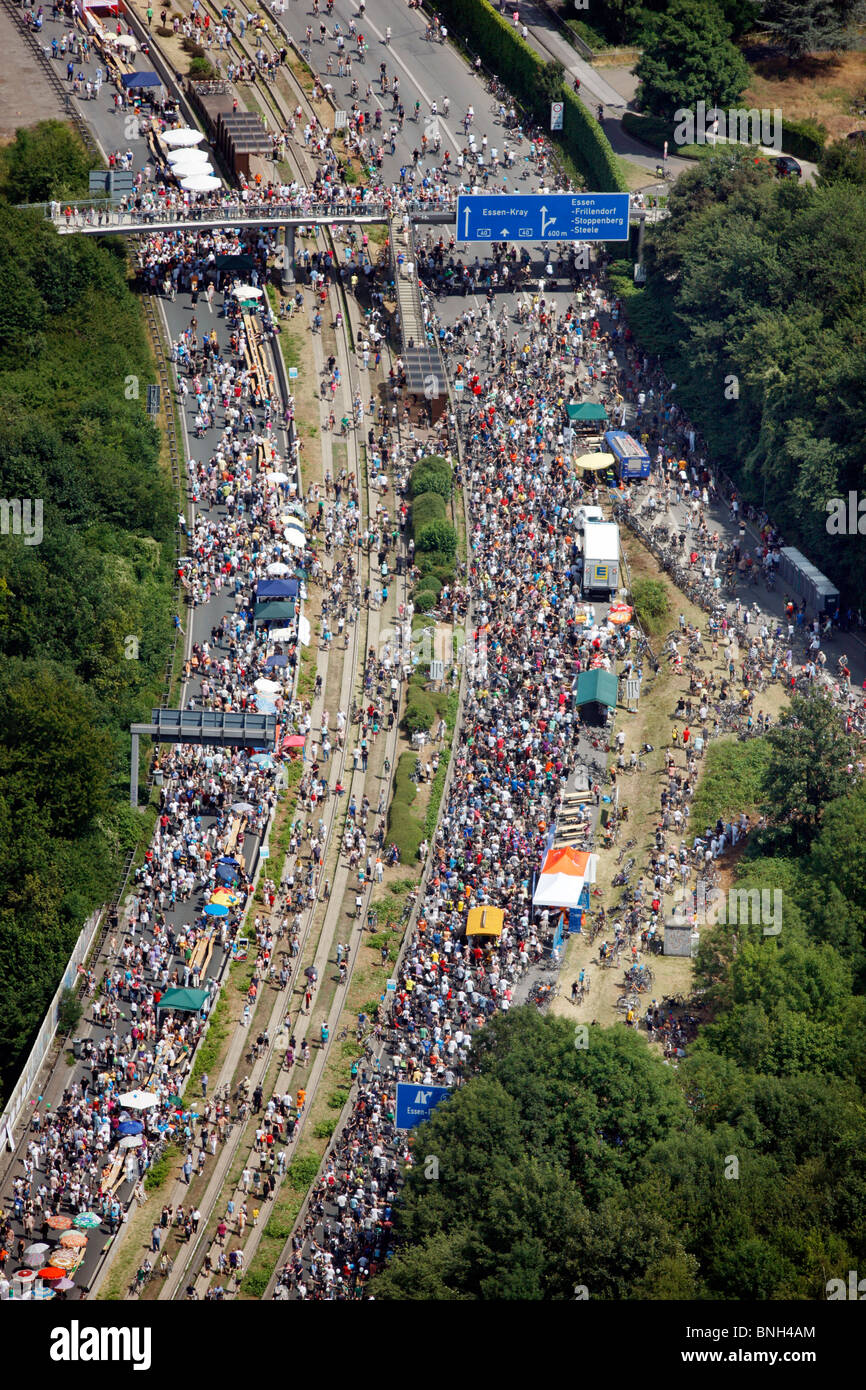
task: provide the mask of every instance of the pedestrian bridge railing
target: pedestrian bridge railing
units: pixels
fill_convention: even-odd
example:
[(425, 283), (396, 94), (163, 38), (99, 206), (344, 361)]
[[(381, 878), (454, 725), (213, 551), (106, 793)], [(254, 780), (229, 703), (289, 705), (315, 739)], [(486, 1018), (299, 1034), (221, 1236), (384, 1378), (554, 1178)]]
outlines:
[[(292, 226), (388, 223), (393, 216), (408, 213), (414, 223), (454, 223), (455, 208), (408, 200), (397, 208), (387, 201), (345, 201), (287, 203), (273, 201), (220, 205), (192, 203), (181, 207), (144, 206), (118, 207), (101, 200), (55, 203), (24, 204), (20, 210), (35, 212), (54, 225), (60, 234), (102, 234), (140, 235), (159, 230), (183, 230), (192, 226), (203, 229), (231, 226)], [(643, 216), (649, 224), (661, 220), (667, 210), (632, 208), (631, 221), (638, 222)]]

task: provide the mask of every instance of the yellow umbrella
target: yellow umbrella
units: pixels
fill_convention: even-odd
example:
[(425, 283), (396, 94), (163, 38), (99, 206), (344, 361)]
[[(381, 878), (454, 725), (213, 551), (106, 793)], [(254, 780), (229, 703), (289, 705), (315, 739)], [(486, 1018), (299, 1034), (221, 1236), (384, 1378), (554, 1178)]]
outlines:
[(230, 906), (236, 905), (239, 901), (238, 895), (230, 893), (227, 889), (220, 889), (215, 892), (210, 901), (211, 904)]
[(574, 467), (590, 470), (600, 470), (614, 465), (615, 459), (613, 455), (609, 453), (604, 452), (602, 453), (590, 453), (582, 455), (574, 460)]
[(627, 623), (631, 617), (631, 609), (618, 609), (616, 610), (611, 610), (608, 615), (608, 622), (614, 625), (621, 625)]

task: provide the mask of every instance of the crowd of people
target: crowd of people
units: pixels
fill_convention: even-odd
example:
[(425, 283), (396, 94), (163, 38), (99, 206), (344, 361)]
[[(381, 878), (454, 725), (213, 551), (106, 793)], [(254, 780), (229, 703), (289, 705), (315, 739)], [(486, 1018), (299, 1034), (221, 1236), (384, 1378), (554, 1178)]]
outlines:
[[(256, 600), (263, 582), (288, 574), (295, 595), (313, 566), (295, 460), (277, 456), (275, 422), (268, 408), (272, 390), (245, 338), (244, 320), (229, 277), (214, 268), (216, 254), (243, 255), (265, 272), (265, 246), (253, 239), (155, 235), (140, 250), (140, 269), (147, 286), (167, 294), (200, 290), (204, 309), (209, 277), (223, 289), (224, 314), (206, 334), (198, 329), (195, 305), (189, 326), (172, 347), (182, 402), (189, 393), (209, 422), (199, 460), (189, 459), (188, 479), (195, 505), (193, 524), (177, 518), (186, 547), (178, 566), (190, 619), (196, 606), (207, 603), (214, 618), (209, 636), (193, 642), (184, 670), (188, 707), (222, 711), (270, 711), (276, 713), (281, 741), (273, 752), (176, 744), (154, 764), (159, 789), (159, 815), (153, 838), (124, 909), (110, 921), (107, 968), (101, 982), (88, 975), (91, 1030), (81, 1045), (81, 1069), (54, 1108), (35, 1109), (23, 1167), (15, 1174), (10, 1221), (22, 1238), (51, 1231), (49, 1217), (90, 1212), (110, 1231), (115, 1231), (142, 1176), (170, 1137), (187, 1152), (185, 1171), (214, 1153), (226, 1129), (228, 1108), (206, 1100), (206, 1076), (201, 1105), (183, 1097), (195, 1049), (250, 895), (253, 848), (268, 823), (276, 798), (276, 776), (286, 748), (284, 739), (309, 726), (309, 705), (291, 700), (299, 640), (297, 614), (283, 621), (279, 641), (268, 621), (255, 623)], [(255, 919), (256, 955), (244, 1023), (264, 978), (274, 979), (274, 938), (297, 931), (288, 906), (282, 922)], [(202, 998), (168, 1007), (162, 1003), (168, 989), (201, 986)], [(277, 889), (267, 880), (263, 886), (273, 907)], [(221, 904), (219, 912), (205, 910), (215, 897)]]

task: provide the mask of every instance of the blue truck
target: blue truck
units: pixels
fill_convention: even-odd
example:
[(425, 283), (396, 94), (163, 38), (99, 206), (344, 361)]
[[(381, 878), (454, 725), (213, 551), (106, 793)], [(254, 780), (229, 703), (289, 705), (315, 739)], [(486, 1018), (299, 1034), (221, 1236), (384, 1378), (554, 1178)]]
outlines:
[(614, 456), (616, 477), (620, 481), (626, 481), (649, 478), (650, 474), (650, 458), (646, 449), (624, 430), (615, 430), (605, 432), (604, 438), (608, 451)]

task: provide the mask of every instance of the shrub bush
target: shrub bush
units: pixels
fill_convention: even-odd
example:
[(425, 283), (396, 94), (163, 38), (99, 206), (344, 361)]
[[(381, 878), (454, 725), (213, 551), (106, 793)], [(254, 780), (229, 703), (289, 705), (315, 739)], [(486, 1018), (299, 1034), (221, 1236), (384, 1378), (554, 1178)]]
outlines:
[(426, 586), (413, 595), (413, 602), (416, 612), (423, 613), (428, 613), (435, 608), (438, 601), (438, 596)]
[(438, 596), (441, 592), (443, 588), (443, 583), (435, 574), (428, 572), (423, 575), (423, 581), (419, 582), (419, 589), (425, 589)]
[(457, 533), (453, 525), (448, 520), (440, 519), (429, 521), (415, 532), (416, 549), (423, 551), (437, 551), (452, 557), (456, 554), (457, 544)]
[(319, 1159), (312, 1155), (308, 1155), (294, 1160), (288, 1167), (286, 1180), (291, 1187), (299, 1191), (303, 1191), (307, 1189), (316, 1177), (319, 1166)]
[(446, 501), (450, 500), (452, 493), (452, 470), (450, 465), (441, 455), (431, 455), (422, 459), (411, 471), (409, 487), (410, 496), (414, 498), (426, 492), (439, 493)]
[(202, 79), (209, 79), (214, 77), (215, 73), (215, 69), (209, 60), (204, 56), (197, 56), (192, 57), (189, 68), (189, 76), (193, 78)]
[(437, 520), (444, 520), (446, 516), (446, 502), (438, 492), (422, 492), (412, 500), (412, 525), (413, 533), (417, 546), (419, 533), (426, 525)]
[(416, 688), (410, 690), (402, 723), (403, 729), (410, 738), (415, 732), (429, 732), (435, 718), (435, 709), (429, 695), (424, 691)]
[(69, 1034), (78, 1024), (82, 1016), (82, 1006), (74, 990), (65, 987), (61, 995), (58, 1008), (58, 1030), (62, 1033)]
[(807, 118), (799, 121), (782, 120), (782, 148), (785, 153), (801, 159), (817, 162), (823, 152), (829, 133), (826, 127), (818, 121)]
[[(415, 562), (422, 576), (425, 580), (427, 576), (435, 576), (444, 584), (453, 581), (455, 574), (454, 559), (443, 552), (435, 551), (420, 551), (416, 553)], [(425, 581), (424, 587), (428, 587)]]
[(241, 1281), (240, 1288), (242, 1292), (254, 1298), (262, 1299), (270, 1281), (270, 1275), (265, 1271), (250, 1271)]
[(651, 635), (656, 633), (666, 626), (667, 618), (670, 608), (670, 599), (664, 584), (659, 580), (645, 578), (634, 581), (632, 592), (636, 616), (644, 629)]

